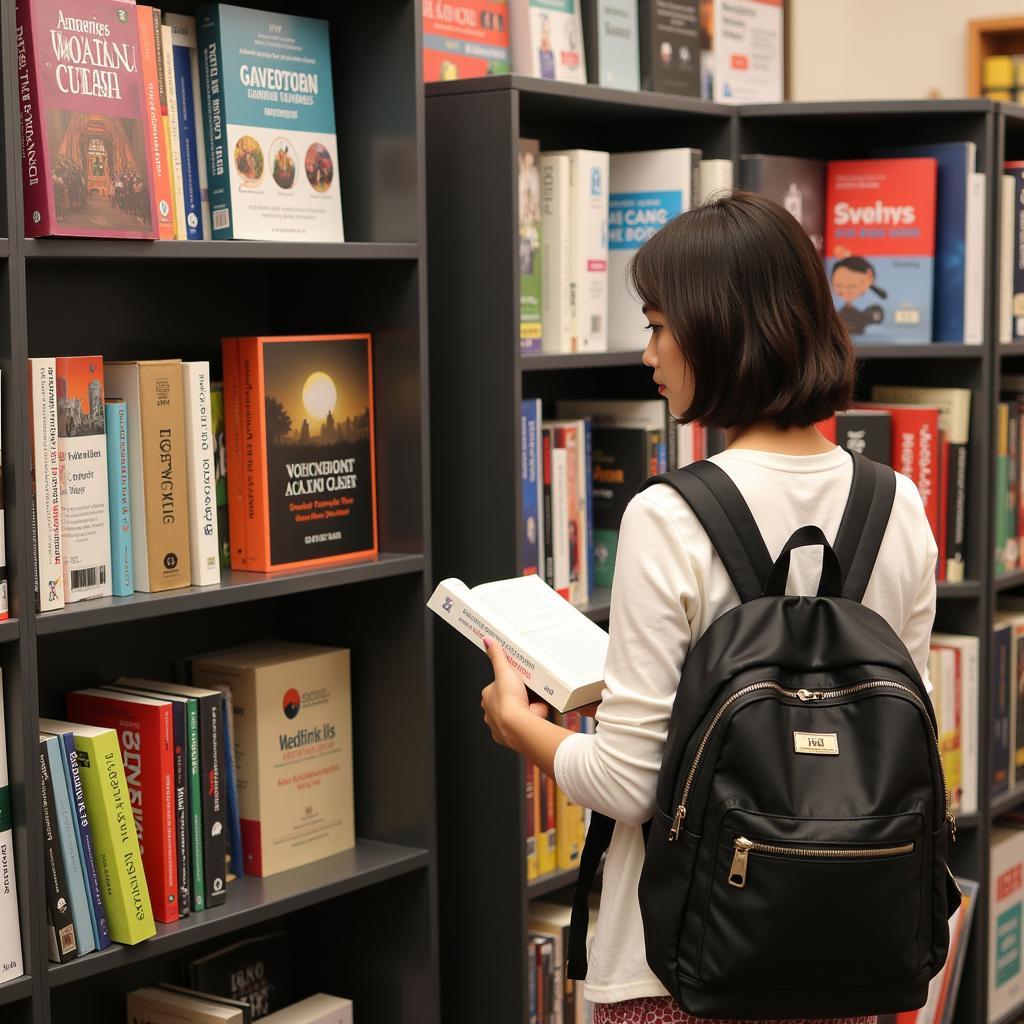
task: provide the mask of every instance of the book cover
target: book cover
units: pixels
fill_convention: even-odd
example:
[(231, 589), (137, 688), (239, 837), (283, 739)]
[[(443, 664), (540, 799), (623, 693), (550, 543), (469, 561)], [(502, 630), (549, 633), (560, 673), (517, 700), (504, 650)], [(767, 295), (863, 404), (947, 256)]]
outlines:
[(826, 174), (826, 161), (816, 159), (760, 154), (746, 154), (741, 156), (739, 170), (739, 188), (761, 194), (779, 203), (803, 226), (820, 256), (824, 255)]
[(608, 588), (612, 585), (621, 517), (632, 497), (649, 474), (647, 429), (640, 427), (595, 425), (593, 427), (593, 454), (592, 471), (594, 502), (594, 514), (595, 582), (598, 587)]
[(541, 416), (541, 401), (537, 399), (522, 399), (520, 422), (522, 515), (521, 520), (522, 551), (521, 558), (523, 574), (543, 572), (543, 540), (540, 516), (542, 500), (542, 452), (540, 444)]
[(170, 156), (168, 147), (166, 98), (163, 76), (163, 62), (160, 11), (148, 6), (136, 5), (139, 37), (139, 65), (142, 78), (148, 148), (153, 177), (154, 204), (156, 213), (158, 237), (163, 240), (173, 240), (175, 236), (173, 191)]
[(215, 240), (229, 238), (337, 242), (344, 241), (328, 22), (279, 12), (272, 13), (223, 4), (207, 4), (197, 10), (213, 233)]
[(348, 650), (271, 642), (197, 658), (192, 664), (195, 684), (213, 687), (225, 682), (230, 687), (235, 710), (236, 772), (246, 873), (264, 877), (350, 849), (355, 845), (353, 790), (350, 663)]
[(520, 313), (519, 320), (520, 350), (523, 355), (539, 353), (542, 349), (542, 264), (541, 241), (541, 198), (539, 141), (520, 138), (519, 142), (518, 165), (519, 276), (520, 288)]
[(588, 82), (610, 88), (635, 91), (640, 89), (638, 0), (580, 0), (583, 25)]
[(608, 206), (609, 156), (607, 152), (575, 149), (562, 152), (569, 158), (569, 286), (575, 297), (574, 319), (571, 328), (573, 341), (571, 352), (605, 351), (608, 347), (607, 328), (608, 305)]
[(236, 773), (235, 766), (237, 758), (235, 739), (233, 698), (229, 686), (223, 683), (213, 687), (221, 693), (222, 720), (224, 724), (224, 771), (228, 826), (226, 833), (226, 846), (228, 879), (244, 877), (245, 871)]
[(1004, 163), (1004, 172), (1013, 179), (1014, 200), (1012, 205), (1013, 233), (1012, 278), (1012, 298), (1011, 302), (1013, 339), (1024, 339), (1024, 160)]
[(608, 220), (608, 257), (609, 279), (608, 314), (608, 348), (613, 349), (640, 350), (646, 346), (644, 327), (646, 320), (641, 311), (641, 304), (628, 283), (628, 266), (639, 247), (670, 220), (697, 205), (700, 192), (700, 168), (702, 153), (700, 149), (678, 148), (612, 154), (610, 158), (610, 186)]
[(570, 484), (569, 479), (570, 453), (568, 449), (558, 444), (557, 430), (550, 427), (551, 463), (551, 506), (554, 586), (557, 593), (567, 601), (571, 600), (573, 592), (573, 563), (570, 519), (571, 515)]
[(643, 89), (694, 97), (701, 96), (700, 69), (701, 51), (697, 0), (640, 0), (639, 7), (640, 41), (640, 70)]
[(189, 510), (191, 581), (194, 586), (206, 586), (220, 583), (220, 554), (217, 517), (215, 471), (216, 449), (212, 420), (209, 362), (182, 362), (185, 423), (185, 449)]
[(107, 483), (110, 532), (111, 582), (113, 596), (129, 596), (134, 593), (134, 583), (128, 449), (127, 405), (122, 399), (106, 399), (105, 404), (105, 437), (107, 448)]
[(700, 166), (700, 202), (704, 203), (721, 195), (731, 193), (734, 187), (734, 168), (733, 161), (729, 159), (702, 159)]
[(979, 774), (978, 762), (979, 724), (978, 714), (980, 641), (978, 637), (934, 632), (931, 639), (931, 646), (936, 649), (952, 651), (955, 655), (955, 666), (958, 682), (957, 690), (959, 701), (959, 737), (961, 792), (959, 806), (954, 809), (959, 814), (975, 814), (978, 808)]
[(323, 993), (318, 993), (269, 1015), (264, 1020), (265, 1024), (353, 1024), (353, 1004), (351, 1000)]
[(583, 426), (582, 421), (550, 421), (544, 424), (554, 429), (554, 451), (564, 450), (566, 468), (565, 503), (568, 543), (568, 575), (569, 601), (578, 606), (585, 603), (588, 590), (586, 540), (587, 535), (586, 516), (586, 484), (588, 475), (585, 464)]
[(929, 343), (932, 338), (932, 302), (934, 278), (937, 162), (932, 158), (895, 158), (889, 159), (829, 162), (827, 172), (825, 265), (840, 315), (855, 342), (911, 344)]
[(700, 0), (701, 73), (701, 96), (722, 103), (781, 103), (784, 97), (784, 0)]
[(63, 575), (63, 548), (60, 517), (60, 481), (57, 427), (57, 392), (55, 359), (50, 358), (29, 358), (29, 406), (31, 418), (31, 452), (33, 551), (34, 586), (36, 610), (40, 612), (61, 609), (65, 603)]
[(161, 22), (160, 29), (160, 46), (162, 58), (164, 93), (167, 110), (167, 118), (166, 122), (172, 182), (175, 224), (175, 239), (180, 240), (188, 240), (188, 224), (186, 219), (185, 204), (184, 166), (182, 156), (173, 45), (173, 34), (171, 28)]
[(101, 356), (56, 357), (55, 363), (57, 396), (58, 454), (61, 497), (62, 565), (66, 603), (72, 603), (88, 598), (110, 596), (112, 592), (108, 476), (105, 426), (103, 361)]
[(24, 973), (13, 844), (13, 823), (7, 755), (5, 717), (2, 677), (0, 675), (0, 984), (13, 980)]
[(48, 235), (137, 238), (156, 238), (156, 224), (142, 76), (139, 65), (139, 35), (134, 3), (123, 0), (35, 0), (17, 5), (25, 235), (31, 237)]
[(232, 1005), (200, 993), (168, 988), (162, 985), (157, 987), (144, 988), (129, 992), (126, 999), (128, 1024), (248, 1024), (252, 1017), (247, 1004), (239, 1003)]
[(423, 66), (425, 82), (446, 81), (509, 73), (509, 6), (507, 0), (423, 0)]
[(179, 919), (174, 797), (173, 731), (171, 707), (167, 701), (97, 689), (87, 689), (68, 693), (67, 710), (71, 718), (87, 724), (114, 729), (120, 746), (131, 808), (148, 884), (153, 916), (160, 922), (173, 922)]
[(203, 182), (205, 175), (202, 120), (198, 116), (199, 108), (192, 68), (195, 51), (195, 19), (191, 17), (164, 13), (164, 27), (170, 31), (171, 55), (171, 68), (176, 104), (186, 232), (183, 237), (189, 241), (201, 240), (209, 235), (205, 230), (208, 218), (203, 216)]
[(45, 875), (49, 958), (52, 962), (63, 963), (78, 956), (78, 944), (67, 880), (66, 868), (60, 839), (53, 782), (45, 738), (39, 737), (39, 762), (42, 802), (44, 871)]
[[(240, 388), (224, 397), (241, 402), (242, 464), (247, 477), (244, 494), (229, 488), (229, 503), (242, 500), (246, 538), (245, 559), (240, 565), (235, 559), (236, 545), (233, 541), (232, 568), (260, 571), (338, 562), (377, 555), (377, 543), (372, 352), (369, 334), (235, 338)], [(226, 410), (229, 433), (235, 423), (231, 407)], [(231, 339), (225, 341), (225, 364), (230, 359)]]
[(993, 827), (990, 850), (989, 923), (988, 944), (989, 948), (988, 1017), (990, 1024), (1003, 1018), (1024, 999), (1024, 958), (1022, 922), (1024, 915), (1024, 829)]
[(887, 411), (861, 409), (836, 412), (834, 417), (835, 429), (834, 442), (840, 446), (863, 455), (871, 460), (889, 465), (892, 454), (891, 431), (891, 416)]
[(577, 298), (572, 282), (571, 239), (572, 210), (571, 206), (569, 157), (561, 154), (540, 153), (541, 202), (541, 251), (542, 349), (547, 355), (574, 352), (574, 326), (576, 314)]
[(997, 621), (993, 628), (994, 649), (993, 684), (991, 694), (990, 719), (989, 723), (991, 740), (990, 785), (991, 795), (996, 796), (1009, 790), (1009, 772), (1012, 761), (1010, 707), (1011, 667), (1013, 654), (1012, 643), (1012, 627), (1009, 623)]
[(514, 73), (543, 79), (582, 83), (587, 81), (582, 24), (580, 13), (579, 0), (516, 0), (511, 6), (512, 23), (511, 28), (512, 63)]
[(135, 588), (143, 592), (159, 592), (191, 585), (185, 420), (181, 361), (176, 359), (107, 363), (105, 369), (108, 390), (125, 401), (128, 415), (128, 459)]
[(214, 469), (217, 515), (217, 529), (220, 569), (227, 569), (231, 568), (231, 553), (228, 527), (227, 454), (225, 438), (225, 418), (224, 387), (222, 382), (211, 382), (210, 404), (211, 428), (215, 444)]
[(199, 992), (223, 996), (250, 1003), (254, 1021), (289, 1005), (292, 999), (291, 954), (292, 939), (282, 930), (249, 937), (190, 961), (187, 969), (188, 985)]
[(89, 913), (95, 948), (102, 950), (110, 945), (111, 941), (107, 916), (101, 892), (94, 843), (84, 793), (73, 731), (63, 723), (48, 719), (40, 719), (39, 726), (42, 733), (57, 736), (61, 743), (61, 758), (74, 815), (75, 839), (82, 867), (89, 904)]

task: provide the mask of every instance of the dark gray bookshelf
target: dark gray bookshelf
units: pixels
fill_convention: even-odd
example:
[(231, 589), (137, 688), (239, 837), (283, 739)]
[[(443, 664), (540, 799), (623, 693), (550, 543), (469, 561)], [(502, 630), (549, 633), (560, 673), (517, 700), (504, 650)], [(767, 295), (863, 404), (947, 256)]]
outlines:
[[(520, 572), (519, 410), (521, 398), (542, 398), (546, 413), (558, 398), (653, 398), (648, 372), (636, 352), (533, 356), (519, 355), (516, 156), (519, 138), (539, 138), (542, 150), (579, 146), (616, 152), (674, 146), (700, 146), (706, 158), (738, 158), (742, 152), (852, 159), (911, 137), (920, 142), (974, 141), (978, 169), (989, 174), (986, 257), (991, 268), (998, 252), (997, 194), (990, 186), (1003, 158), (1024, 158), (1024, 109), (979, 100), (815, 103), (736, 108), (644, 92), (632, 93), (501, 76), (426, 86), (431, 333), (436, 340), (431, 377), (433, 521), (433, 557), (440, 573), (475, 583)], [(576, 873), (561, 872), (526, 883), (524, 852), (525, 816), (523, 761), (492, 743), (475, 700), (445, 701), (437, 725), (443, 1007), (445, 1020), (471, 1019), (482, 1004), (495, 1024), (526, 1024), (526, 925), (529, 899), (569, 891)], [(1024, 589), (1024, 571), (996, 579), (992, 567), (995, 401), (999, 369), (1024, 371), (1024, 345), (997, 346), (995, 277), (987, 273), (984, 345), (859, 346), (858, 396), (877, 383), (965, 386), (973, 390), (968, 496), (967, 582), (939, 584), (935, 629), (981, 636), (979, 812), (962, 818), (951, 856), (954, 872), (982, 882), (957, 1009), (956, 1024), (986, 1021), (988, 849), (992, 819), (1008, 807), (1024, 803), (1024, 791), (992, 802), (985, 780), (989, 779), (988, 681), (991, 661), (991, 625), (997, 591)], [(435, 672), (448, 686), (473, 692), (489, 680), (488, 666), (451, 629), (435, 628)], [(609, 593), (596, 595), (586, 613), (607, 622)], [(485, 934), (486, 945), (466, 944), (465, 937)]]
[[(15, 835), (14, 843), (25, 976), (0, 987), (0, 1019), (6, 1024), (106, 1024), (124, 1019), (124, 993), (158, 981), (180, 982), (188, 960), (269, 928), (282, 928), (291, 940), (295, 997), (323, 990), (351, 997), (363, 1024), (432, 1024), (439, 1020), (434, 713), (432, 643), (425, 606), (431, 574), (426, 304), (424, 100), (421, 82), (421, 0), (352, 7), (323, 0), (255, 0), (255, 6), (326, 18), (330, 23), (340, 182), (347, 241), (338, 244), (23, 239), (14, 0), (0, 0), (2, 179), (0, 194), (0, 356), (6, 543), (11, 619), (0, 623), (0, 654)], [(220, 338), (231, 335), (359, 332), (373, 334), (379, 556), (330, 567), (268, 574), (224, 572), (219, 586), (80, 603), (48, 615), (35, 614), (33, 603), (27, 357), (100, 353), (107, 359), (169, 357), (210, 360), (213, 379), (220, 379)], [(127, 674), (171, 680), (186, 659), (203, 652), (269, 637), (351, 648), (357, 845), (341, 855), (263, 879), (245, 877), (229, 884), (226, 904), (158, 928), (156, 937), (135, 947), (114, 946), (63, 965), (48, 963), (37, 749), (39, 716), (65, 717), (65, 693)], [(169, 0), (166, 10), (194, 14), (199, 0)]]

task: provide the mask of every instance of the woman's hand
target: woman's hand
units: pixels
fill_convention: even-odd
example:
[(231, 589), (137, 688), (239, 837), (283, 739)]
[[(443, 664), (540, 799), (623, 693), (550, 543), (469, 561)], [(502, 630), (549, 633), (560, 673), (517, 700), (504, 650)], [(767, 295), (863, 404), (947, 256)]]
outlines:
[(496, 743), (518, 750), (516, 723), (526, 716), (546, 718), (548, 714), (548, 705), (541, 701), (531, 701), (529, 692), (518, 673), (508, 662), (500, 643), (485, 637), (484, 643), (494, 671), (494, 680), (482, 690), (481, 706), (484, 712), (484, 721)]

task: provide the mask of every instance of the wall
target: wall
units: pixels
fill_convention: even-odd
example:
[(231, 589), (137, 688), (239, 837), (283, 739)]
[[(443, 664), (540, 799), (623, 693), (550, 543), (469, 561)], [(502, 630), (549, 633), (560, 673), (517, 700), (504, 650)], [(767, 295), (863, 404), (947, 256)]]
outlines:
[(789, 0), (790, 22), (790, 99), (811, 100), (886, 98), (960, 97), (966, 94), (967, 22), (974, 19), (1024, 14), (1024, 0), (817, 0)]

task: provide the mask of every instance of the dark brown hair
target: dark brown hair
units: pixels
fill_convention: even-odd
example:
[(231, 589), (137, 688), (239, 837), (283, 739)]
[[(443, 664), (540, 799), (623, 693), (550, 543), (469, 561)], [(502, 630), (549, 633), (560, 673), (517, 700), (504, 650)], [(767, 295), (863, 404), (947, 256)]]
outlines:
[(856, 368), (853, 345), (834, 305), (820, 257), (800, 224), (778, 204), (754, 193), (734, 192), (699, 206), (671, 220), (639, 249), (629, 266), (632, 285), (644, 304), (663, 315), (693, 376), (694, 398), (682, 421), (698, 421), (706, 427), (742, 428), (767, 420), (782, 428), (810, 425), (850, 406)]

